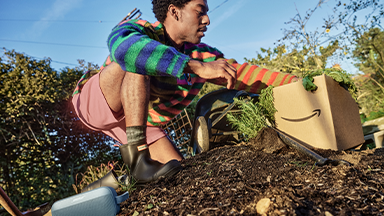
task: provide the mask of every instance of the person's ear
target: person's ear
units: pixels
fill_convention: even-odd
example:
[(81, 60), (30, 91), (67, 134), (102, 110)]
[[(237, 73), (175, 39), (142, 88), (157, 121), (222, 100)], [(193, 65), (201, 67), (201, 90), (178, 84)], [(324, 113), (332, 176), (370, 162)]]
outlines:
[(179, 11), (180, 12), (178, 8), (172, 4), (170, 4), (168, 8), (168, 13), (171, 17), (177, 21), (179, 20), (179, 15), (180, 15)]

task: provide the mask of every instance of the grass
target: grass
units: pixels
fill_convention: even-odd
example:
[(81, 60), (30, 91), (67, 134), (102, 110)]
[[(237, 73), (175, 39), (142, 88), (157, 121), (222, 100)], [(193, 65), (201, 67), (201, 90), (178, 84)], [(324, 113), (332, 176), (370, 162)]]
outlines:
[(104, 163), (97, 167), (91, 165), (87, 167), (87, 171), (83, 173), (80, 173), (81, 177), (79, 179), (79, 174), (76, 175), (76, 184), (72, 185), (74, 189), (77, 194), (81, 192), (81, 190), (90, 184), (106, 175), (106, 174), (112, 170), (114, 170), (117, 175), (118, 176), (122, 176), (126, 175), (128, 177), (122, 182), (121, 180), (119, 183), (119, 189), (123, 192), (127, 192), (125, 191), (131, 192), (136, 189), (135, 188), (135, 182), (132, 178), (131, 180), (128, 169), (124, 166), (121, 166), (116, 163), (118, 162), (108, 162), (108, 164), (104, 164)]

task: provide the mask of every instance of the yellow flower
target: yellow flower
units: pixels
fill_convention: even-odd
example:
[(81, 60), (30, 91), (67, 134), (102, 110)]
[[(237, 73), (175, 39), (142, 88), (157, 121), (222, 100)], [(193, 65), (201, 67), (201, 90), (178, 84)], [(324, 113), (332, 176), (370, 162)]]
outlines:
[(328, 27), (325, 32), (328, 33), (330, 32), (330, 29)]

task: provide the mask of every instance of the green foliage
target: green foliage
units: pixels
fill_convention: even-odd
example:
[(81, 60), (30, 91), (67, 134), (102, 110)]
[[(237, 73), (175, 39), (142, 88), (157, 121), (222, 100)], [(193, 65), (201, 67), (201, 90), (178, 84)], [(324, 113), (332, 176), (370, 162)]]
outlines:
[(358, 101), (362, 109), (362, 111), (366, 116), (370, 116), (370, 113), (374, 113), (384, 109), (384, 61), (384, 31), (377, 28), (373, 28), (363, 33), (360, 37), (356, 39), (356, 47), (353, 52), (353, 56), (358, 62), (356, 65), (364, 74), (357, 77), (356, 82), (359, 88)]
[(275, 114), (277, 110), (275, 109), (274, 104), (273, 90), (273, 86), (272, 85), (262, 90), (260, 95), (259, 96), (259, 100), (257, 103), (262, 109), (263, 116), (267, 119), (272, 126), (274, 126), (275, 118)]
[(72, 186), (75, 181), (76, 173), (85, 171), (87, 166), (112, 160), (118, 154), (110, 148), (111, 139), (99, 132), (91, 131), (80, 122), (73, 109), (70, 96), (74, 88), (84, 71), (77, 69), (64, 68), (60, 73), (50, 67), (50, 59), (36, 60), (23, 54), (7, 50), (0, 60), (0, 115), (0, 184), (16, 205), (22, 210), (39, 205), (46, 202), (66, 197), (74, 193)]
[(317, 87), (313, 82), (314, 81), (313, 77), (309, 76), (307, 76), (303, 78), (302, 83), (304, 87), (307, 91), (314, 91), (318, 88)]
[[(342, 29), (341, 33), (336, 32), (332, 35), (330, 35), (330, 38), (338, 38), (342, 42), (342, 46), (345, 53), (350, 53), (352, 50), (352, 56), (353, 58), (354, 46), (356, 43), (356, 39), (360, 37), (363, 33), (375, 28), (379, 26), (382, 30), (381, 23), (384, 16), (384, 5), (382, 4), (382, 0), (350, 0), (349, 4), (341, 4), (338, 0), (336, 6), (334, 9), (334, 14), (327, 19), (329, 20), (333, 19), (335, 22), (329, 25), (330, 28), (335, 29)], [(359, 17), (363, 13), (367, 14), (363, 17)], [(329, 21), (325, 23), (326, 25)]]
[(303, 79), (303, 84), (304, 88), (308, 91), (313, 91), (317, 89), (317, 87), (313, 82), (313, 77), (325, 74), (326, 75), (331, 77), (343, 87), (351, 93), (352, 96), (356, 101), (357, 97), (357, 88), (353, 80), (351, 75), (347, 73), (347, 72), (340, 69), (330, 68), (326, 68), (328, 69), (322, 69), (314, 71), (307, 73)]
[(308, 46), (302, 41), (296, 44), (291, 44), (291, 46), (284, 45), (280, 45), (273, 49), (274, 50), (261, 48), (261, 53), (258, 53), (257, 57), (250, 59), (246, 59), (249, 63), (258, 65), (262, 67), (267, 68), (274, 71), (278, 71), (293, 74), (297, 76), (302, 76), (307, 72), (311, 70), (315, 70), (321, 68), (325, 68), (327, 60), (330, 56), (332, 56), (339, 47), (338, 45), (338, 41), (332, 42), (328, 46), (324, 48), (318, 44), (312, 47)]
[(234, 101), (239, 107), (243, 111), (240, 113), (228, 113), (227, 116), (229, 122), (236, 130), (240, 131), (249, 139), (256, 137), (258, 132), (263, 128), (269, 125), (274, 126), (274, 117), (276, 110), (274, 107), (273, 90), (273, 86), (269, 86), (268, 88), (262, 90), (258, 101), (250, 100), (246, 98), (242, 100), (235, 98)]
[(373, 120), (379, 118), (384, 117), (384, 108), (380, 109), (379, 111), (375, 112), (370, 112), (368, 116), (364, 114), (365, 113), (360, 114), (361, 122), (363, 123), (367, 121)]

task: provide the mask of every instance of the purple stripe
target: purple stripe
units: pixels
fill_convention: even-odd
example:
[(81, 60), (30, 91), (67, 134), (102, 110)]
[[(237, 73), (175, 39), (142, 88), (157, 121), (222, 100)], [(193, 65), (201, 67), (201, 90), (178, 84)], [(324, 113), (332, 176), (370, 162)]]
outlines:
[(136, 59), (135, 65), (136, 67), (136, 73), (140, 74), (153, 75), (157, 75), (156, 72), (157, 71), (148, 71), (147, 73), (145, 66), (148, 59), (151, 55), (152, 53), (160, 43), (156, 41), (152, 40), (144, 46), (140, 51)]
[[(142, 37), (144, 36), (140, 35), (132, 35), (129, 39), (122, 41), (116, 49), (114, 53), (111, 52), (119, 65), (120, 65), (122, 69), (126, 71), (126, 67), (124, 59), (125, 59), (125, 55), (128, 49)], [(112, 45), (111, 46), (112, 48)]]
[(208, 47), (210, 47), (206, 44), (202, 43), (198, 44), (197, 43), (197, 47), (201, 48)]
[(163, 54), (156, 67), (156, 71), (158, 71), (160, 76), (161, 74), (168, 75), (168, 76), (170, 75), (166, 73), (167, 71), (167, 69), (171, 62), (173, 58), (176, 54), (175, 51), (173, 51), (171, 47), (169, 48), (167, 48), (165, 52)]
[(190, 43), (186, 43), (184, 48), (187, 49), (188, 49), (192, 48), (196, 46), (196, 44)]

